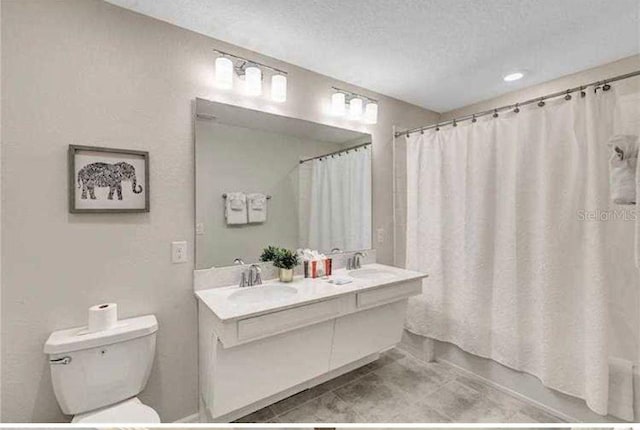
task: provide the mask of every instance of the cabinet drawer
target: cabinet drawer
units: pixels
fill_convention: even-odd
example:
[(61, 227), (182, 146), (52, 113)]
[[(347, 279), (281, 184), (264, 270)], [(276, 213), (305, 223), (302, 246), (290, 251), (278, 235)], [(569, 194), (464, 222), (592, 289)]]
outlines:
[(360, 308), (367, 307), (383, 303), (386, 303), (406, 298), (414, 295), (421, 294), (422, 290), (422, 280), (418, 280), (387, 287), (383, 287), (357, 294), (357, 307)]
[(238, 340), (244, 340), (256, 338), (263, 336), (293, 329), (336, 317), (343, 312), (345, 301), (342, 297), (334, 299), (318, 302), (260, 316), (245, 319), (238, 322)]

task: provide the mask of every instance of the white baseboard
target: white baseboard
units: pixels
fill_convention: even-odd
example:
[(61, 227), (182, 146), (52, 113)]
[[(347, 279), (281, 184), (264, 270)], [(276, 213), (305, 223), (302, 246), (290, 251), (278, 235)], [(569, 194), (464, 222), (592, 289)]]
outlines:
[(199, 413), (197, 412), (195, 413), (190, 415), (174, 421), (174, 423), (181, 423), (185, 424), (194, 423), (198, 423), (199, 421)]

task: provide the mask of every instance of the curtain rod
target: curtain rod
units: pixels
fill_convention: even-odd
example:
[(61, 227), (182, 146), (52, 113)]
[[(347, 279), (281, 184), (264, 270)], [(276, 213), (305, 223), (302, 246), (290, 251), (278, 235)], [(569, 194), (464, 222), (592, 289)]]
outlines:
[(537, 102), (540, 106), (544, 106), (544, 101), (550, 99), (562, 96), (568, 97), (567, 99), (571, 98), (570, 94), (578, 91), (582, 91), (588, 87), (596, 86), (595, 90), (602, 87), (605, 92), (610, 89), (609, 83), (634, 77), (640, 75), (640, 70), (598, 81), (561, 91), (556, 92), (524, 101), (466, 115), (443, 122), (415, 128), (401, 132), (397, 132), (393, 135), (397, 138), (403, 135), (408, 135), (415, 132), (422, 132), (426, 130), (448, 125), (455, 125), (462, 121), (471, 120), (475, 122), (476, 118), (492, 114), (496, 117), (499, 112), (506, 110), (515, 109), (516, 113), (519, 111), (519, 107), (525, 106)]
[(357, 150), (357, 149), (371, 144), (371, 142), (367, 142), (369, 143), (366, 143), (343, 149), (326, 154), (306, 159), (302, 160), (299, 161), (299, 164), (303, 164), (303, 163), (317, 159), (328, 158), (326, 157), (332, 156), (353, 150)]

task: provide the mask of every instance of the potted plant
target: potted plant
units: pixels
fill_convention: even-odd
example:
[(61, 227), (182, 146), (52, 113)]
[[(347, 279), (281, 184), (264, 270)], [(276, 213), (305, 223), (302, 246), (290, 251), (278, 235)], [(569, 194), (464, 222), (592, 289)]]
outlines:
[(280, 252), (281, 248), (274, 246), (269, 246), (265, 247), (262, 254), (260, 258), (260, 261), (265, 262), (273, 262), (278, 254)]
[(273, 265), (279, 269), (279, 278), (281, 282), (291, 282), (293, 279), (294, 269), (299, 263), (299, 257), (295, 251), (287, 250), (289, 249), (280, 248), (275, 254), (273, 261)]

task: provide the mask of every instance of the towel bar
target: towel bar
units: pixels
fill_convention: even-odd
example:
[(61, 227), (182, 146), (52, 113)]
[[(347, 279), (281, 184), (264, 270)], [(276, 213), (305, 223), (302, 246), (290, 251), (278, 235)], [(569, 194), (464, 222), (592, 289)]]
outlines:
[[(225, 193), (221, 195), (223, 196), (222, 197), (226, 199), (227, 198), (227, 194)], [(271, 199), (272, 197), (271, 195), (267, 195), (266, 197), (267, 199)]]

